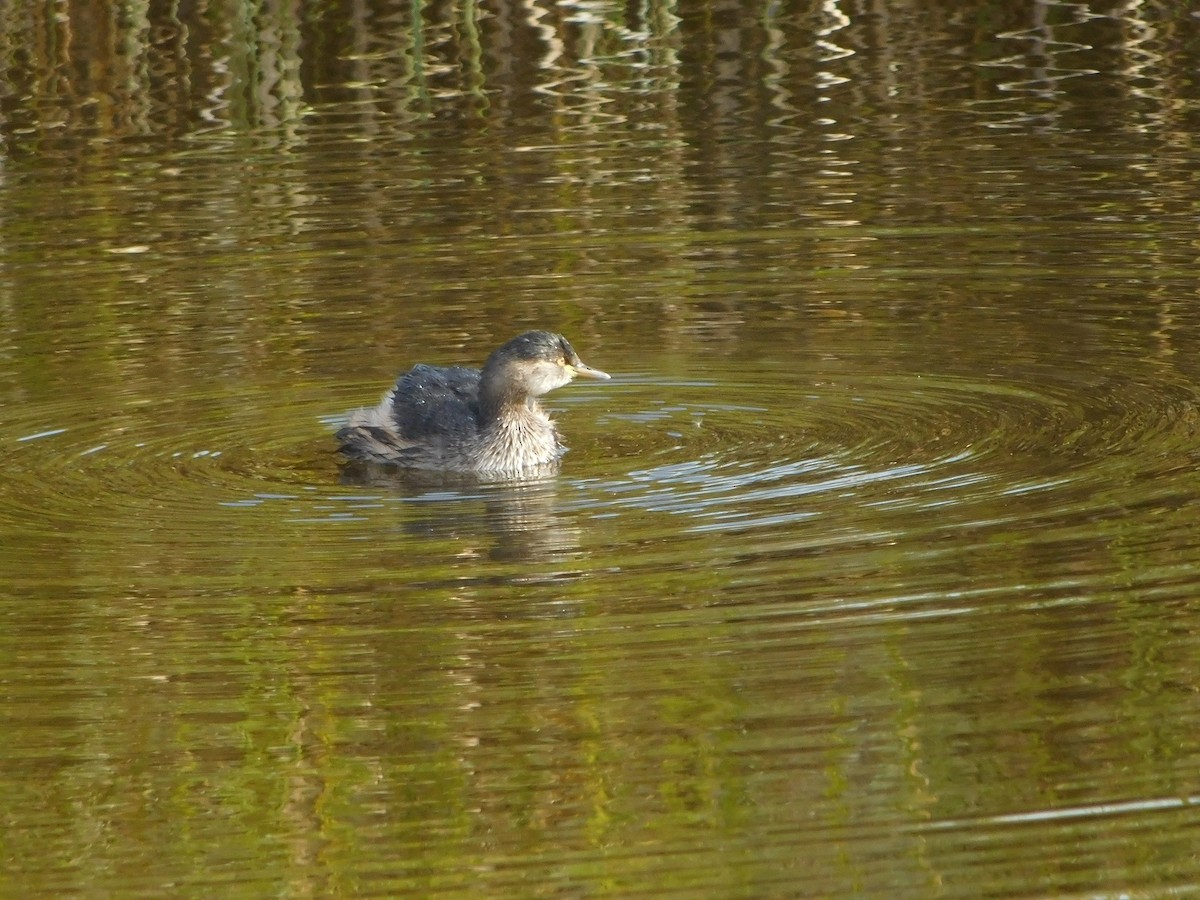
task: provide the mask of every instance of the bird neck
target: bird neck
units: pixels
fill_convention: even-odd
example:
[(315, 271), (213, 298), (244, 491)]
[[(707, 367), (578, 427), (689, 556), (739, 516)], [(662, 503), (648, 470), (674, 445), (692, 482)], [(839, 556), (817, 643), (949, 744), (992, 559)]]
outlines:
[(474, 467), (482, 472), (519, 471), (555, 463), (562, 452), (553, 423), (534, 398), (528, 396), (487, 408), (481, 408), (481, 439), (474, 451)]
[(536, 400), (524, 391), (514, 385), (512, 380), (502, 377), (502, 373), (494, 370), (489, 364), (483, 369), (479, 391), (480, 425), (485, 428), (499, 421), (518, 419), (536, 413), (538, 406)]

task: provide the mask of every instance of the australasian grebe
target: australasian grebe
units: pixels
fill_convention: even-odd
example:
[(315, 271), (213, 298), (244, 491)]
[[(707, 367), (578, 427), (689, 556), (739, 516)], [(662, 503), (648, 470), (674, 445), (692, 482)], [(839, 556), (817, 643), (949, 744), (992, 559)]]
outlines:
[(505, 343), (490, 355), (481, 371), (458, 366), (442, 367), (419, 364), (400, 377), (378, 406), (357, 411), (336, 435), (342, 453), (353, 459), (411, 467), (504, 476), (541, 471), (553, 466), (564, 452), (553, 423), (535, 398), (570, 382), (577, 375), (603, 380), (611, 376), (583, 363), (569, 342), (559, 334), (532, 330)]

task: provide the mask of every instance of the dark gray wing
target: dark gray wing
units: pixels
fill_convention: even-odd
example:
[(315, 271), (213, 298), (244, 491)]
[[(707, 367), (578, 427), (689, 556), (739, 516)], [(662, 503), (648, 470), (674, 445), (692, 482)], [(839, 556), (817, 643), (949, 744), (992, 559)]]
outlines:
[(477, 404), (481, 372), (465, 367), (441, 367), (419, 364), (399, 378), (393, 390), (392, 415), (399, 433), (407, 440), (416, 442), (429, 441), (452, 442), (475, 435), (478, 430)]

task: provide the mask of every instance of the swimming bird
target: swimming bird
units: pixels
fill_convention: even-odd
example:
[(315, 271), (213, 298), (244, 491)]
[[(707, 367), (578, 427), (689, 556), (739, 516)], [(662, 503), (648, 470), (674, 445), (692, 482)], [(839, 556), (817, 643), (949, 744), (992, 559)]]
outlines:
[(503, 344), (490, 355), (481, 370), (457, 366), (444, 367), (419, 364), (401, 376), (376, 407), (357, 411), (336, 434), (342, 453), (352, 459), (410, 467), (505, 477), (549, 470), (565, 452), (553, 423), (536, 399), (579, 376), (608, 381), (610, 375), (584, 364), (565, 337), (545, 331), (528, 331)]

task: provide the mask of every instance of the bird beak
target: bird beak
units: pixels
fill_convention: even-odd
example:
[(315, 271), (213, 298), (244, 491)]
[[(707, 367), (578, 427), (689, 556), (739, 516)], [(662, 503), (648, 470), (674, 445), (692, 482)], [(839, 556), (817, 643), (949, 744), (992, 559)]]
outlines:
[(576, 375), (599, 380), (608, 380), (612, 377), (603, 371), (593, 368), (585, 364), (581, 361), (576, 361), (569, 366)]

